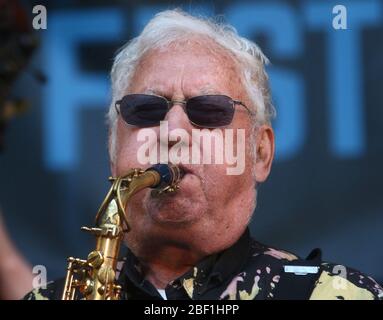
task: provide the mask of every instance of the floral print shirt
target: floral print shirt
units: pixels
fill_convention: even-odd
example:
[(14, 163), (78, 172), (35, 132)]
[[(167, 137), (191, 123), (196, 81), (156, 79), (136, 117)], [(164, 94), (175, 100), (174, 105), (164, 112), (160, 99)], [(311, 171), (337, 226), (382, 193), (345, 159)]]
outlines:
[[(312, 256), (307, 259), (302, 259), (291, 253), (264, 245), (251, 238), (247, 229), (240, 239), (230, 248), (220, 253), (208, 257), (182, 276), (168, 284), (165, 290), (167, 299), (172, 300), (188, 299), (199, 300), (213, 299), (232, 300), (294, 299), (327, 300), (341, 300), (354, 299), (383, 300), (383, 288), (374, 279), (348, 267), (321, 261), (320, 250), (313, 251)], [(122, 287), (122, 299), (143, 299), (158, 300), (163, 299), (159, 292), (151, 283), (146, 280), (140, 271), (140, 264), (136, 257), (128, 250), (118, 271), (118, 281)], [(60, 299), (63, 289), (63, 280), (48, 283), (47, 289), (36, 289), (26, 295), (25, 299)]]

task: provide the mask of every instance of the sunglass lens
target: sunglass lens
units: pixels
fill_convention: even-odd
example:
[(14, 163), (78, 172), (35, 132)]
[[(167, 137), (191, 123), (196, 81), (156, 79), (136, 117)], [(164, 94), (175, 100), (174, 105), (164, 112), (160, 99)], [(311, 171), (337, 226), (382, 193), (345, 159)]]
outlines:
[(121, 115), (125, 122), (131, 125), (142, 127), (156, 126), (165, 118), (168, 108), (166, 100), (156, 96), (147, 95), (143, 94), (132, 94), (124, 97), (121, 102), (120, 107), (120, 111)]
[(199, 126), (209, 128), (214, 128), (219, 127), (226, 126), (230, 124), (233, 118), (234, 113), (234, 109), (232, 100), (228, 96), (214, 95), (209, 95), (207, 96), (199, 96), (189, 99), (186, 106), (186, 111), (189, 118), (193, 123)]

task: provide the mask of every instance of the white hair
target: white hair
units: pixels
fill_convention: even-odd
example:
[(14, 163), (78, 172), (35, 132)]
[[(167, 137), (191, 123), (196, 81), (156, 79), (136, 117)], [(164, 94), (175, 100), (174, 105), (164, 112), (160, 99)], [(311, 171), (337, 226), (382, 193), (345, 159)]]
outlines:
[(194, 36), (201, 36), (211, 39), (230, 53), (238, 64), (240, 69), (247, 94), (253, 105), (249, 106), (256, 112), (256, 124), (270, 123), (275, 114), (275, 110), (272, 104), (267, 75), (264, 67), (269, 61), (256, 44), (249, 40), (239, 36), (234, 27), (215, 20), (193, 16), (178, 9), (161, 11), (146, 25), (141, 34), (124, 45), (116, 55), (111, 71), (112, 91), (112, 99), (107, 117), (110, 130), (109, 149), (111, 161), (115, 161), (116, 133), (116, 126), (117, 114), (114, 106), (117, 100), (121, 99), (126, 91), (133, 76), (137, 65), (144, 54), (150, 50), (166, 46), (178, 41), (184, 40)]

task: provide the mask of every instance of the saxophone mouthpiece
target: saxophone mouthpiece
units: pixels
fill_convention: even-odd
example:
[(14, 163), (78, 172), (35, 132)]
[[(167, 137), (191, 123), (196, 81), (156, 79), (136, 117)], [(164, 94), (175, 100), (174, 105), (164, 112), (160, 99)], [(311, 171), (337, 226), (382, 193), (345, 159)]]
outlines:
[(145, 171), (155, 171), (159, 174), (160, 178), (160, 182), (156, 185), (151, 187), (156, 189), (160, 188), (160, 189), (169, 187), (173, 187), (177, 186), (177, 185), (183, 177), (184, 175), (184, 171), (179, 167), (175, 165), (169, 164), (170, 165), (164, 164), (158, 164), (154, 165)]

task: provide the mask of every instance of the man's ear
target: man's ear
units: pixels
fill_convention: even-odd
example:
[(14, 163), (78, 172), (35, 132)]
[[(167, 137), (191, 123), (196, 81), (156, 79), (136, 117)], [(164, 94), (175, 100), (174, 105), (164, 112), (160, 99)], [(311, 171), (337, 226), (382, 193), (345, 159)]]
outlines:
[(275, 150), (274, 136), (273, 129), (268, 125), (262, 125), (257, 129), (256, 134), (256, 153), (255, 172), (256, 182), (264, 182), (267, 178), (270, 172)]

